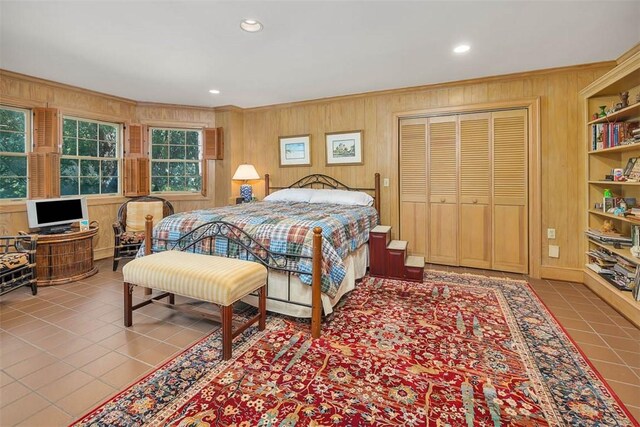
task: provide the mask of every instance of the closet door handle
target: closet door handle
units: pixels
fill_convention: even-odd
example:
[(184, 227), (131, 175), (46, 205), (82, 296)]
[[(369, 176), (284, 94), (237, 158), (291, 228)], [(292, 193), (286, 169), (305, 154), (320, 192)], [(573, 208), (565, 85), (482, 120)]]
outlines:
[(441, 198), (440, 201), (441, 203), (445, 203), (446, 199), (447, 198)]
[(472, 202), (473, 204), (477, 204), (478, 200), (477, 199), (473, 199)]

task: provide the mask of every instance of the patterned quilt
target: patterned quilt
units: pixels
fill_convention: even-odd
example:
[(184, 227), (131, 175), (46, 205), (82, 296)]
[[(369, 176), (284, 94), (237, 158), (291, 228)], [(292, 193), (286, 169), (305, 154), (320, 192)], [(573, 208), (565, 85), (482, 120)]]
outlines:
[[(191, 211), (175, 214), (165, 218), (153, 228), (154, 252), (166, 249), (166, 244), (156, 243), (156, 239), (174, 241), (202, 224), (213, 221), (226, 221), (242, 229), (267, 248), (274, 252), (308, 256), (312, 255), (312, 229), (318, 226), (323, 229), (321, 291), (331, 297), (335, 296), (339, 286), (346, 274), (346, 267), (343, 260), (368, 240), (370, 230), (377, 225), (378, 217), (376, 210), (372, 207), (329, 204), (312, 204), (304, 202), (255, 202), (226, 207)], [(311, 261), (303, 258), (296, 267), (299, 271), (312, 273)], [(215, 254), (226, 256), (226, 247), (215, 242)], [(299, 279), (306, 284), (311, 284), (311, 275), (301, 274)], [(139, 256), (145, 252), (141, 249)]]

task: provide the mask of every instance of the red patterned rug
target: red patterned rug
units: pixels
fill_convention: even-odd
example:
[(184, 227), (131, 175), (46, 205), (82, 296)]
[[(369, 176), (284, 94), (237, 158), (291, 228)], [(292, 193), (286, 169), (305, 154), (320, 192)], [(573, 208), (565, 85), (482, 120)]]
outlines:
[(220, 335), (215, 332), (80, 419), (75, 425), (219, 426), (326, 426), (330, 425), (423, 426), (629, 426), (638, 425), (556, 322), (525, 282), (429, 271), (423, 284), (366, 278), (323, 325), (323, 338), (311, 340), (307, 325), (279, 317), (270, 318), (266, 332), (251, 331), (234, 341), (234, 357), (229, 362), (220, 362)]

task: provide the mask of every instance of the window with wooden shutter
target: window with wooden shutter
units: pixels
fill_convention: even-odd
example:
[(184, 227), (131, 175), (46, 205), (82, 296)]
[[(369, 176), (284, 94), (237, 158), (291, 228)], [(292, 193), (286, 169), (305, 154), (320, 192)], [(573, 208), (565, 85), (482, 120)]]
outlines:
[(196, 129), (158, 128), (150, 128), (151, 153), (150, 157), (151, 163), (150, 189), (151, 193), (186, 192), (193, 193), (202, 191), (204, 185), (204, 162), (202, 152), (202, 132)]
[(203, 128), (203, 158), (206, 160), (223, 160), (224, 156), (224, 145), (223, 130), (222, 126), (217, 128)]
[(58, 110), (54, 108), (36, 108), (33, 110), (34, 120), (34, 147), (33, 151), (38, 152), (46, 152), (59, 153), (59, 119)]
[(28, 181), (28, 155), (31, 139), (31, 111), (7, 106), (0, 106), (0, 199), (23, 199), (27, 197)]
[(31, 199), (47, 198), (60, 197), (60, 180), (59, 173), (60, 155), (56, 153), (40, 152), (33, 152), (29, 154), (29, 194)]

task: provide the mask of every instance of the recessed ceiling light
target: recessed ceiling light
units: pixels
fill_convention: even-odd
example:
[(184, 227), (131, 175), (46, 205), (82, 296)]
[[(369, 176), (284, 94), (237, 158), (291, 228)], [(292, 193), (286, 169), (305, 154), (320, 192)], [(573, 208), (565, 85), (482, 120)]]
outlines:
[(455, 47), (453, 50), (456, 53), (465, 53), (469, 51), (471, 46), (463, 44)]
[(212, 89), (208, 91), (212, 94), (219, 94), (220, 92), (220, 91), (216, 89)]
[(258, 32), (262, 30), (263, 26), (259, 21), (251, 19), (246, 19), (241, 22), (240, 26), (242, 30), (249, 32)]

